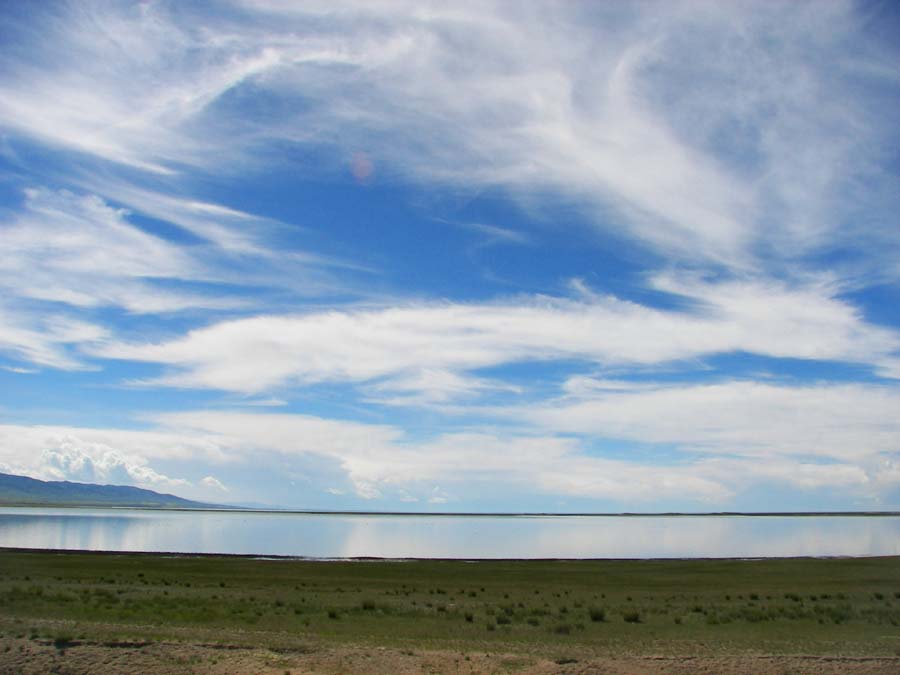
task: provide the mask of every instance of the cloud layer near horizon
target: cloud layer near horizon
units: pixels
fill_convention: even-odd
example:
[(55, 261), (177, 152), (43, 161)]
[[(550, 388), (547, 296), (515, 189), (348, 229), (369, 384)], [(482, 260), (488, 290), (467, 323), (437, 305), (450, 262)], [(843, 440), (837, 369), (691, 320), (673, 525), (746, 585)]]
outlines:
[[(138, 431), (61, 427), (0, 426), (3, 467), (47, 478), (103, 479), (128, 477), (145, 487), (190, 486), (185, 480), (168, 478), (147, 465), (160, 462), (183, 468), (192, 459), (220, 472), (262, 463), (279, 464), (296, 457), (336, 464), (349, 480), (324, 487), (339, 493), (346, 489), (367, 501), (388, 497), (408, 502), (459, 502), (494, 484), (511, 496), (524, 489), (571, 498), (602, 498), (608, 503), (659, 504), (674, 503), (713, 508), (742, 491), (770, 484), (813, 490), (847, 490), (869, 507), (872, 494), (890, 494), (900, 488), (900, 431), (893, 422), (900, 395), (891, 387), (848, 385), (794, 387), (740, 382), (689, 386), (635, 386), (613, 381), (592, 380), (568, 383), (569, 394), (551, 403), (492, 411), (498, 420), (507, 417), (519, 422), (513, 427), (449, 432), (416, 439), (394, 426), (282, 413), (270, 414), (229, 411), (193, 411), (155, 415), (151, 430)], [(600, 456), (591, 446), (596, 438), (619, 439), (637, 444), (626, 459)], [(657, 447), (674, 445), (678, 453), (666, 460), (658, 456)]]

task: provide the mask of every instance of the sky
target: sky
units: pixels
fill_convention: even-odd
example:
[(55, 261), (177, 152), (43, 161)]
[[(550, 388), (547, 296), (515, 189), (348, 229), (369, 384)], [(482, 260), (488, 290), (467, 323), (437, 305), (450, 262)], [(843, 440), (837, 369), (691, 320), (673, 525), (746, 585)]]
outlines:
[(47, 479), (135, 485), (208, 502), (338, 510), (598, 512), (832, 510), (900, 510), (900, 8), (890, 0), (861, 2), (615, 2), (366, 0), (115, 2), (3, 2), (0, 36), (0, 471)]

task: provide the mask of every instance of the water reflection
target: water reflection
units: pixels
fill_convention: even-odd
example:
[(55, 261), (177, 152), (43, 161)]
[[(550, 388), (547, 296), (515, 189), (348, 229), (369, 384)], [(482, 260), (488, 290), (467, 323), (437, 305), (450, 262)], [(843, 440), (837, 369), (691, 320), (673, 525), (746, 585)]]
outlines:
[(221, 553), (322, 557), (561, 558), (624, 558), (900, 555), (900, 517), (464, 517), (333, 515), (97, 509), (0, 508), (0, 546), (49, 549)]

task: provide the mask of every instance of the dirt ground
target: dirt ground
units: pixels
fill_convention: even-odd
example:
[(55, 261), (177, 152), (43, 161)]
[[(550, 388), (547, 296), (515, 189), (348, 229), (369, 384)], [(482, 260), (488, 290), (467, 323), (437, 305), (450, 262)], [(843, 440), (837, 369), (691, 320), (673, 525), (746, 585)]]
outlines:
[(604, 675), (671, 674), (846, 675), (900, 674), (900, 657), (829, 657), (797, 655), (663, 656), (595, 657), (577, 660), (561, 658), (558, 662), (528, 655), (453, 652), (449, 651), (412, 651), (384, 648), (345, 646), (317, 646), (310, 651), (257, 649), (171, 642), (142, 643), (138, 642), (108, 643), (76, 642), (59, 647), (48, 640), (5, 638), (0, 641), (0, 673), (73, 675), (102, 673), (106, 675), (140, 673), (215, 675), (242, 673), (266, 675), (347, 675), (385, 673), (401, 675), (425, 674), (514, 673), (541, 675), (555, 673)]

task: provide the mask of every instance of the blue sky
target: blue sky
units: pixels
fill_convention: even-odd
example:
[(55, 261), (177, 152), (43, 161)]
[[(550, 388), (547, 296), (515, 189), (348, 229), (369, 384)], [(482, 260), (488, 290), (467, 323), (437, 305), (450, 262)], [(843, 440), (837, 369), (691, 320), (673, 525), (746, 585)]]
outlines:
[(895, 121), (900, 102), (900, 14), (892, 2), (343, 2), (236, 0), (222, 3), (144, 2), (4, 3), (0, 37), (0, 470), (45, 478), (133, 484), (204, 500), (308, 508), (438, 511), (900, 509), (900, 129)]

